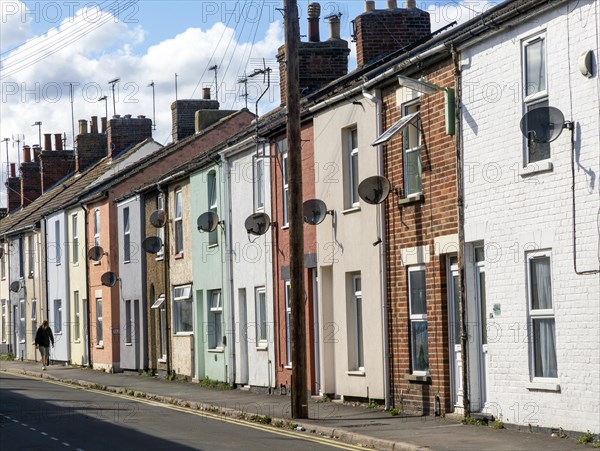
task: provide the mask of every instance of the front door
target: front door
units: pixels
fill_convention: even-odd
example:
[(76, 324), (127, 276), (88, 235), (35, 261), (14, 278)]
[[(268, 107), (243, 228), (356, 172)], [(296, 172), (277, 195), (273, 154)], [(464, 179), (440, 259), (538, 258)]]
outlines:
[(313, 316), (315, 336), (314, 338), (315, 348), (314, 362), (315, 370), (315, 394), (321, 394), (322, 392), (320, 376), (320, 325), (319, 316), (318, 293), (318, 273), (317, 268), (311, 269), (313, 286)]
[(452, 256), (448, 258), (448, 275), (447, 292), (449, 319), (449, 350), (451, 366), (451, 399), (455, 408), (462, 408), (462, 371), (460, 319), (459, 299), (458, 290), (458, 260), (456, 256)]
[(487, 314), (485, 284), (485, 268), (484, 247), (475, 247), (475, 279), (479, 320), (478, 343), (480, 347), (479, 363), (480, 397), (480, 408), (482, 411), (488, 398), (487, 387), (489, 361), (487, 338)]

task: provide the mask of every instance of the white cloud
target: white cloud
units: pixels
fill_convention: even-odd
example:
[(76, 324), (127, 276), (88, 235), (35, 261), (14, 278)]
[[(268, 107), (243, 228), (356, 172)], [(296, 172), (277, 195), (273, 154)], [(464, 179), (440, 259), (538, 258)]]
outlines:
[(12, 0), (0, 0), (0, 49), (3, 53), (12, 47), (20, 44), (31, 36), (30, 24), (31, 20), (26, 14), (27, 8), (23, 2)]

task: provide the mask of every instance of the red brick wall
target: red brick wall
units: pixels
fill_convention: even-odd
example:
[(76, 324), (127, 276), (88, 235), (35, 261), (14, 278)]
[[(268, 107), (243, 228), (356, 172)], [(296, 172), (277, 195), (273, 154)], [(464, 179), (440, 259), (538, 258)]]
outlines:
[(42, 191), (46, 191), (60, 180), (75, 170), (75, 159), (72, 151), (42, 151), (40, 155), (41, 163), (41, 175), (42, 181), (41, 183)]
[[(427, 96), (422, 96), (420, 108), (422, 123), (422, 191), (425, 198), (424, 202), (414, 203), (398, 207), (396, 196), (390, 197), (386, 203), (386, 226), (389, 245), (387, 251), (390, 357), (391, 386), (394, 402), (408, 412), (433, 414), (436, 394), (440, 397), (442, 411), (451, 411), (450, 400), (450, 368), (448, 342), (448, 321), (446, 287), (446, 255), (435, 256), (434, 238), (457, 233), (455, 143), (453, 137), (445, 134), (444, 95), (440, 92)], [(430, 382), (416, 382), (405, 380), (411, 373), (410, 330), (407, 268), (401, 261), (400, 248), (430, 245), (430, 262), (426, 266), (426, 286)], [(403, 187), (402, 135), (398, 134), (384, 148), (384, 159), (386, 174), (394, 187)], [(454, 87), (453, 69), (450, 59), (422, 74), (426, 80), (444, 87)], [(396, 84), (382, 92), (384, 105), (384, 128), (389, 127), (402, 116), (396, 97)]]
[(143, 116), (139, 116), (133, 119), (129, 114), (122, 117), (114, 117), (108, 121), (107, 137), (108, 157), (116, 157), (120, 152), (132, 146), (140, 143), (146, 139), (152, 137), (152, 120)]
[[(275, 322), (276, 335), (275, 339), (276, 351), (276, 386), (285, 385), (289, 390), (291, 382), (292, 370), (285, 367), (287, 363), (286, 348), (286, 321), (285, 282), (282, 278), (282, 267), (289, 266), (289, 228), (283, 228), (283, 208), (282, 159), (276, 148), (275, 144), (271, 144), (271, 151), (273, 155), (277, 154), (277, 160), (271, 166), (272, 221), (277, 222), (273, 235), (273, 270)], [(313, 304), (312, 269), (306, 269), (304, 274), (307, 297), (306, 306), (306, 334), (308, 381), (308, 386), (313, 394), (318, 393), (315, 383), (315, 339), (313, 317)], [(303, 194), (303, 200), (315, 198), (314, 142), (313, 137), (313, 126), (312, 122), (303, 125), (301, 131), (302, 148)], [(304, 224), (304, 254), (317, 253), (316, 236), (316, 227)], [(275, 136), (275, 141), (281, 140), (285, 135)]]
[(21, 206), (24, 207), (28, 205), (40, 196), (42, 192), (41, 186), (40, 165), (38, 162), (22, 162), (20, 168), (20, 180)]

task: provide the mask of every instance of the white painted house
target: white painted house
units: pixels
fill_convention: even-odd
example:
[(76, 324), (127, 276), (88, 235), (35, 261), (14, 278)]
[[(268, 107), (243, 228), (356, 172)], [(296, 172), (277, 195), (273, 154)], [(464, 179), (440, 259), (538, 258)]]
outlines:
[[(460, 48), (462, 69), (462, 136), (464, 144), (464, 176), (467, 288), (469, 323), (488, 333), (471, 335), (470, 371), (471, 399), (474, 411), (481, 408), (508, 423), (534, 427), (600, 432), (600, 295), (598, 213), (600, 208), (599, 185), (600, 84), (598, 74), (600, 6), (597, 2), (564, 2), (547, 2), (483, 38), (470, 40)], [(528, 142), (520, 130), (520, 120), (527, 111), (545, 106), (558, 108), (573, 127), (572, 132), (567, 128), (550, 144)], [(586, 74), (584, 53), (591, 50), (591, 74)], [(557, 133), (562, 124), (546, 117), (545, 122), (555, 122)]]

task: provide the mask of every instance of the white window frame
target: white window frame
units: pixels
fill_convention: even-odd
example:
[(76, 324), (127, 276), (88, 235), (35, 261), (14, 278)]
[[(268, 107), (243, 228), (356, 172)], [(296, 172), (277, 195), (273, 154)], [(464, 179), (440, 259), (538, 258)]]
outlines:
[[(408, 198), (418, 196), (422, 193), (422, 135), (421, 131), (422, 126), (420, 114), (417, 114), (412, 121), (403, 128), (402, 140), (403, 162), (403, 176), (405, 197)], [(419, 172), (419, 190), (413, 192), (409, 186), (409, 156), (418, 152)], [(420, 111), (420, 99), (418, 98), (402, 105), (402, 115), (407, 116), (413, 113)], [(411, 136), (416, 130), (416, 143), (412, 143)], [(412, 110), (416, 107), (416, 111)]]
[(292, 366), (292, 354), (291, 331), (291, 283), (289, 280), (285, 280), (285, 300), (286, 306), (285, 315), (286, 337), (286, 358), (287, 366), (290, 367)]
[(62, 330), (63, 322), (63, 310), (62, 299), (55, 299), (53, 305), (54, 322), (53, 326), (53, 330), (54, 334), (58, 335), (62, 334), (63, 328)]
[(265, 159), (261, 157), (255, 158), (253, 183), (254, 187), (254, 203), (256, 212), (264, 211), (265, 205), (265, 185), (264, 181)]
[(73, 266), (78, 266), (79, 262), (79, 244), (78, 215), (74, 213), (71, 217), (72, 233), (72, 262)]
[(182, 189), (177, 187), (174, 194), (174, 213), (175, 211), (174, 220), (174, 243), (175, 247), (174, 252), (177, 255), (183, 255), (183, 251), (184, 245), (183, 241), (184, 237), (183, 230), (183, 223), (182, 219), (183, 211), (183, 202)]
[(351, 303), (353, 327), (354, 349), (354, 358), (349, 370), (364, 372), (365, 368), (364, 361), (364, 327), (362, 301), (362, 281), (360, 273), (355, 273), (351, 275)]
[(266, 293), (266, 289), (264, 286), (255, 288), (255, 306), (256, 328), (256, 343), (257, 347), (264, 348), (267, 346), (269, 338), (267, 300)]
[(1, 322), (2, 330), (2, 341), (4, 344), (7, 340), (7, 329), (6, 312), (7, 304), (6, 300), (3, 299), (1, 302), (1, 318), (2, 324)]
[(102, 297), (97, 296), (95, 300), (96, 302), (95, 306), (96, 308), (96, 343), (97, 347), (103, 347), (103, 314), (102, 310), (103, 306), (103, 302)]
[(101, 229), (100, 220), (100, 209), (95, 207), (94, 212), (94, 246), (100, 246), (100, 227)]
[(413, 313), (412, 300), (412, 289), (411, 278), (410, 276), (412, 272), (421, 272), (422, 270), (425, 280), (425, 312), (427, 312), (427, 300), (426, 291), (427, 287), (426, 274), (426, 265), (416, 265), (408, 267), (408, 271), (407, 275), (408, 279), (408, 297), (410, 321), (410, 337), (411, 359), (411, 374), (427, 376), (429, 375), (429, 367), (427, 370), (415, 369), (416, 355), (416, 350), (414, 344), (414, 340), (413, 336), (414, 332), (413, 324), (418, 323), (422, 323), (424, 322), (427, 327), (427, 359), (429, 362), (429, 342), (428, 344), (429, 328), (427, 313)]
[(131, 306), (131, 300), (125, 300), (125, 345), (132, 345), (132, 335), (133, 337), (132, 329)]
[(288, 160), (287, 140), (285, 138), (278, 142), (278, 144), (282, 157), (282, 208), (283, 206), (282, 213), (283, 217), (282, 223), (282, 227), (289, 227), (289, 193)]
[[(191, 283), (190, 284), (182, 285), (173, 287), (173, 331), (174, 335), (188, 335), (193, 334), (194, 327), (193, 326), (193, 310), (192, 287)], [(184, 304), (182, 303), (187, 303), (191, 304), (187, 308), (190, 312), (190, 316), (189, 320), (191, 325), (191, 330), (185, 330), (181, 327), (182, 321), (182, 316), (181, 308)]]
[(31, 310), (30, 315), (31, 327), (31, 331), (34, 339), (37, 329), (37, 301), (34, 297), (31, 301)]
[[(521, 51), (522, 62), (523, 104), (523, 115), (540, 104), (549, 103), (548, 94), (548, 72), (547, 45), (546, 32), (544, 31), (522, 40)], [(527, 60), (527, 48), (531, 45), (541, 41), (543, 42), (543, 53), (544, 89), (528, 95)], [(548, 146), (548, 157), (534, 160), (531, 159), (531, 154), (529, 146), (529, 140), (526, 136), (524, 139), (524, 160), (525, 166), (552, 159), (550, 143), (536, 143), (536, 146)]]
[(208, 290), (208, 303), (209, 337), (208, 347), (212, 350), (222, 350), (222, 336), (223, 332), (222, 325), (223, 313), (222, 294), (221, 290)]
[[(159, 250), (156, 255), (156, 260), (164, 258), (164, 226), (156, 229), (156, 234), (160, 239), (163, 244)], [(156, 200), (156, 204), (157, 210), (164, 210), (164, 197), (162, 193), (158, 193)]]
[(60, 232), (60, 221), (56, 220), (54, 224), (55, 240), (55, 244), (56, 252), (55, 254), (56, 258), (55, 262), (56, 266), (60, 266), (62, 263), (62, 248)]
[(29, 277), (34, 277), (35, 273), (35, 239), (34, 235), (28, 235), (28, 263)]
[(74, 314), (73, 337), (74, 342), (80, 342), (80, 304), (79, 291), (74, 291), (73, 296)]
[(0, 272), (0, 276), (1, 280), (5, 280), (6, 278), (6, 255), (7, 255), (5, 246), (3, 245), (0, 247), (4, 250), (2, 257), (0, 257), (0, 268), (1, 266)]
[[(207, 192), (208, 210), (218, 215), (218, 190), (217, 175), (216, 170), (212, 170), (208, 172), (207, 179)], [(209, 246), (218, 246), (218, 232), (219, 234), (218, 227), (213, 231), (209, 233)]]
[(26, 304), (25, 299), (19, 299), (19, 338), (21, 343), (25, 343), (26, 331)]
[[(556, 322), (554, 308), (554, 299), (552, 291), (552, 256), (550, 250), (529, 252), (526, 257), (527, 265), (527, 282), (529, 318), (528, 325), (529, 329), (530, 357), (530, 374), (532, 382), (542, 382), (546, 381), (555, 382), (558, 380), (558, 356), (556, 352)], [(536, 376), (537, 371), (536, 364), (536, 340), (534, 324), (536, 320), (552, 320), (554, 323), (554, 337), (555, 353), (554, 358), (556, 362), (556, 377), (548, 376)], [(553, 307), (544, 309), (534, 309), (533, 305), (532, 266), (532, 262), (537, 259), (547, 259), (549, 260), (551, 285), (550, 290), (550, 301)]]
[(130, 216), (129, 207), (124, 207), (122, 211), (123, 213), (123, 263), (127, 264), (131, 262), (131, 249)]
[[(358, 195), (359, 174), (358, 131), (357, 126), (354, 126), (346, 129), (347, 163), (347, 175), (348, 179), (347, 188), (348, 189), (347, 196), (347, 206), (351, 208), (360, 206), (360, 199)], [(356, 142), (353, 141), (354, 134), (356, 134)], [(355, 160), (356, 164), (352, 164)]]

